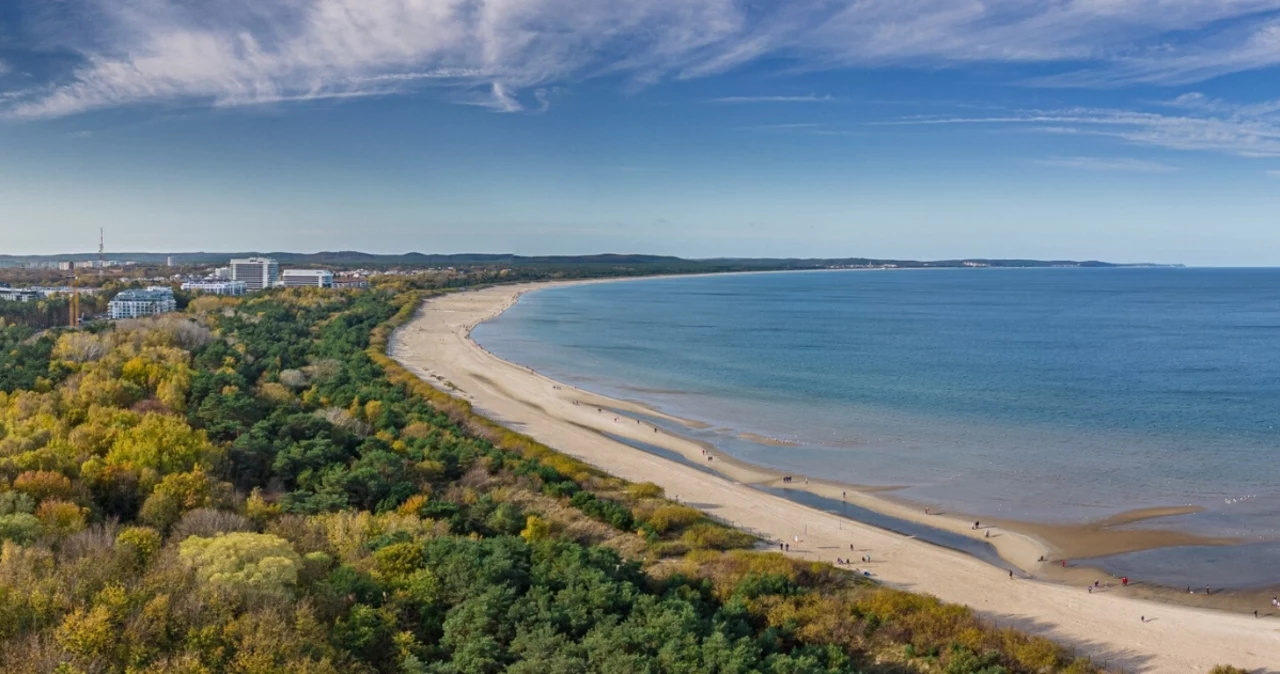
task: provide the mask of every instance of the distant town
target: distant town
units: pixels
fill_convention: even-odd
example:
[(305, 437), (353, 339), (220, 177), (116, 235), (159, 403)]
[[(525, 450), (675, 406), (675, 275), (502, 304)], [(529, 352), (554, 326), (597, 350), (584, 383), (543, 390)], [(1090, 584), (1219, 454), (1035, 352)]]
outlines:
[[(277, 260), (268, 257), (231, 258), (227, 264), (195, 273), (190, 272), (120, 279), (133, 283), (149, 283), (135, 287), (126, 287), (113, 292), (101, 315), (81, 309), (83, 298), (96, 298), (108, 289), (105, 284), (94, 286), (82, 284), (82, 280), (92, 282), (95, 271), (99, 273), (98, 280), (104, 280), (106, 270), (125, 270), (138, 266), (138, 262), (109, 260), (57, 261), (37, 260), (3, 265), (10, 269), (69, 272), (74, 275), (72, 284), (46, 285), (14, 285), (8, 281), (0, 281), (0, 302), (28, 303), (68, 298), (68, 323), (74, 326), (87, 319), (103, 318), (113, 320), (137, 318), (177, 311), (179, 304), (175, 289), (191, 295), (239, 296), (268, 289), (307, 287), (325, 289), (368, 288), (370, 276), (376, 273), (394, 274), (394, 271), (344, 270), (282, 268)], [(165, 267), (175, 267), (174, 259), (168, 257)]]
[(829, 269), (880, 269), (1165, 266), (1146, 264), (1121, 265), (1099, 261), (970, 259), (925, 261), (860, 258), (803, 259), (726, 258), (691, 260), (668, 256), (615, 254), (533, 257), (502, 254), (424, 254), (378, 255), (351, 251), (312, 253), (241, 254), (181, 253), (120, 253), (107, 258), (100, 236), (98, 253), (55, 256), (16, 256), (0, 254), (0, 321), (17, 322), (40, 328), (80, 324), (84, 321), (130, 319), (178, 311), (198, 295), (236, 297), (277, 288), (366, 289), (375, 277), (434, 274), (446, 279), (481, 273), (512, 281), (534, 273), (540, 278), (666, 274)]

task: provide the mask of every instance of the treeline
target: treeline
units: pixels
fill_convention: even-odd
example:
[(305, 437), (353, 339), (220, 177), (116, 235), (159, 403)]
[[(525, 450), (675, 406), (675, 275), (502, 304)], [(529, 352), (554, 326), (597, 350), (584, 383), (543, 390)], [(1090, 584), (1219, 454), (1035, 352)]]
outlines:
[(490, 422), (412, 376), (383, 354), (390, 331), (413, 315), (424, 290), (495, 279), (496, 275), (401, 277), (365, 293), (296, 289), (240, 298), (198, 297), (184, 315), (117, 323), (108, 330), (35, 333), (14, 325), (0, 331), (0, 608), (0, 672), (155, 674), (601, 672), (984, 672), (1096, 672), (1096, 668), (1043, 639), (985, 628), (968, 610), (877, 586), (832, 567), (750, 550), (757, 541), (666, 498), (654, 484), (628, 484)]
[(67, 325), (69, 321), (69, 300), (65, 297), (53, 297), (38, 300), (24, 301), (0, 300), (0, 322), (11, 325), (20, 325), (38, 329)]

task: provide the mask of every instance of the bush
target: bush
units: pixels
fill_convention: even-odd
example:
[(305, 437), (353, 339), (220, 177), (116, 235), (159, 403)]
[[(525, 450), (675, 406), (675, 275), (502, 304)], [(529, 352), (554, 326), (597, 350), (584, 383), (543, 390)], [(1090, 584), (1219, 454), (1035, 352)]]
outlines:
[(627, 494), (631, 497), (636, 499), (655, 498), (661, 498), (664, 492), (662, 488), (656, 484), (651, 482), (644, 482), (629, 485), (626, 490)]
[(755, 543), (756, 539), (751, 535), (745, 532), (709, 522), (701, 522), (685, 530), (680, 539), (685, 545), (692, 549), (726, 550), (751, 548)]
[(665, 533), (672, 529), (681, 529), (702, 519), (703, 515), (699, 510), (683, 505), (670, 504), (659, 507), (646, 519), (646, 523), (659, 533)]

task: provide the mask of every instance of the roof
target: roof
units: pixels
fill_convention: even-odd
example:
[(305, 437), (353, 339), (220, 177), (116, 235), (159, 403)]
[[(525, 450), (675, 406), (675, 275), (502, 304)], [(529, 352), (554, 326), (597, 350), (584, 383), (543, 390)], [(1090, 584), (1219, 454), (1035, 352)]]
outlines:
[(165, 287), (153, 287), (144, 289), (127, 289), (122, 291), (115, 296), (112, 301), (168, 301), (174, 299), (172, 289)]

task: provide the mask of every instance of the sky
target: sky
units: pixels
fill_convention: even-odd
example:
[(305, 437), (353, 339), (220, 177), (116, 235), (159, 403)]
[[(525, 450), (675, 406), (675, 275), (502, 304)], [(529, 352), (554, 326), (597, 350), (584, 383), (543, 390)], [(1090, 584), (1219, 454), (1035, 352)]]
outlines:
[(1020, 257), (1249, 266), (1280, 266), (1280, 0), (115, 0), (0, 0), (0, 255), (93, 251), (103, 227), (108, 251), (293, 251), (589, 253), (632, 252), (700, 257), (745, 256), (941, 258)]

